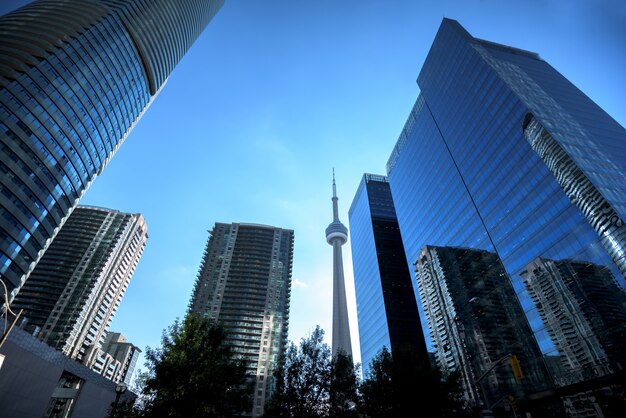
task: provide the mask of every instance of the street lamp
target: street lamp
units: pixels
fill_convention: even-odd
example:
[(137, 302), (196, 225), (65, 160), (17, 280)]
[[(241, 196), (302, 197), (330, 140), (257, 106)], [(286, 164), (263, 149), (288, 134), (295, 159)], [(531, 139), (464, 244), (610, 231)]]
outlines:
[(114, 418), (116, 417), (116, 411), (119, 404), (119, 401), (122, 394), (126, 392), (127, 388), (126, 384), (122, 382), (122, 383), (117, 384), (115, 388), (116, 396), (114, 403), (112, 408), (111, 415)]
[[(511, 353), (509, 353), (492, 363), (492, 366), (477, 379), (474, 383), (476, 386), (499, 366), (503, 364), (507, 360), (509, 360), (516, 380), (520, 380), (524, 377), (520, 367), (519, 361), (516, 355)], [(480, 386), (485, 398), (487, 409), (486, 413), (491, 414), (491, 409), (504, 400), (508, 399), (510, 404), (515, 405), (515, 398), (511, 395), (510, 395), (499, 400), (493, 404), (490, 404), (488, 394), (484, 391), (483, 386)], [(516, 407), (512, 408), (516, 417)]]
[[(0, 283), (4, 292), (4, 300), (0, 308), (0, 320), (4, 318), (4, 325), (2, 328), (2, 332), (0, 332), (0, 348), (8, 338), (9, 334), (14, 326), (17, 322), (22, 313), (21, 309), (17, 314), (10, 309), (9, 302), (8, 290), (1, 275), (0, 276)], [(13, 315), (14, 317), (9, 326), (8, 322), (9, 318), (9, 314)], [(4, 359), (4, 355), (2, 359)]]

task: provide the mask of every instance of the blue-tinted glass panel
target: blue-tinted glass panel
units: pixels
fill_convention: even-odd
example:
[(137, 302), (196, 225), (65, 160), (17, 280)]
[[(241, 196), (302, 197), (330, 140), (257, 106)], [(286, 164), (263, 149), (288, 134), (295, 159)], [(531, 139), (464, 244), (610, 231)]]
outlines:
[(381, 283), (372, 223), (372, 217), (369, 204), (367, 189), (363, 179), (349, 211), (349, 222), (351, 237), (350, 243), (352, 254), (355, 283), (355, 291), (357, 302), (357, 313), (361, 351), (361, 358), (364, 376), (366, 375), (371, 361), (384, 345), (390, 350), (391, 346), (383, 297), (383, 291)]
[(139, 55), (118, 16), (110, 15), (79, 36), (74, 38), (0, 90), (0, 149), (3, 165), (2, 187), (5, 192), (0, 196), (5, 221), (1, 227), (0, 248), (3, 258), (11, 261), (0, 266), (0, 274), (7, 278), (10, 290), (15, 291), (32, 268), (60, 224), (104, 167), (149, 102), (150, 95)]

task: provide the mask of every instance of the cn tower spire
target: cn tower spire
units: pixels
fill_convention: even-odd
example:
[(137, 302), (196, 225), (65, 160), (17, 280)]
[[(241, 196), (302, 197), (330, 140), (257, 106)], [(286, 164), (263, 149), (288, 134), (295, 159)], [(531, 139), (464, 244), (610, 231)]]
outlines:
[(333, 221), (339, 221), (338, 216), (338, 199), (336, 191), (335, 172), (333, 167), (333, 182), (332, 186), (333, 192), (332, 203), (333, 201)]
[(326, 237), (327, 241), (333, 248), (333, 313), (332, 336), (332, 353), (333, 357), (340, 352), (352, 356), (348, 316), (342, 255), (342, 246), (347, 242), (348, 234), (347, 228), (340, 222), (338, 214), (338, 199), (336, 190), (335, 173), (333, 168), (333, 184), (332, 182), (333, 194), (332, 200), (333, 206), (333, 222), (326, 228)]

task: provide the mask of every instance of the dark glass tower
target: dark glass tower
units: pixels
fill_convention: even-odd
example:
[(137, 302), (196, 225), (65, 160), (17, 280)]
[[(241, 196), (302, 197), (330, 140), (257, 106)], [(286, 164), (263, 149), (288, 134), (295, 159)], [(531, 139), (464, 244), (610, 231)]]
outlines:
[(102, 171), (163, 85), (170, 73), (221, 6), (224, 0), (40, 0), (0, 17), (0, 275), (14, 298), (36, 263), (91, 183)]
[(411, 355), (421, 359), (424, 364), (428, 364), (428, 356), (421, 327), (410, 270), (405, 258), (405, 254), (388, 181), (384, 176), (365, 174), (360, 184), (349, 211), (350, 232), (352, 236), (351, 244), (363, 372), (367, 373), (370, 363), (383, 346), (390, 348), (393, 356), (398, 359), (405, 355)]
[(626, 211), (626, 130), (535, 53), (475, 38), (455, 21), (444, 18), (417, 81), (421, 91), (388, 162), (387, 169), (408, 262), (415, 263), (424, 246), (461, 247), (497, 254), (513, 286), (545, 359), (553, 360), (560, 353), (525, 287), (522, 276), (530, 263), (539, 258), (551, 260), (575, 260), (604, 267), (624, 286), (622, 262), (625, 246), (622, 224)]
[(145, 247), (147, 239), (147, 227), (142, 215), (125, 213), (113, 210), (86, 206), (80, 206), (75, 209), (53, 241), (12, 304), (12, 309), (24, 309), (23, 315), (28, 321), (24, 328), (43, 341), (72, 358), (78, 360), (91, 367), (97, 359), (106, 337), (108, 327), (122, 299)]
[(268, 397), (274, 370), (279, 366), (278, 361), (286, 348), (288, 330), (294, 231), (263, 225), (236, 223), (230, 224), (216, 223), (210, 234), (194, 289), (189, 308), (190, 312), (206, 316), (224, 324), (228, 332), (227, 340), (239, 356), (246, 361), (248, 374), (255, 385), (254, 398), (249, 415), (256, 417), (262, 416), (265, 401)]

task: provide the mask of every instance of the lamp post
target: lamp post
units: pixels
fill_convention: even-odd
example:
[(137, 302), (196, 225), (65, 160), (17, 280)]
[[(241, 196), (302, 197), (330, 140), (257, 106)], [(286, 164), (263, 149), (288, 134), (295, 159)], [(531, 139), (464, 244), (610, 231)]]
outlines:
[(126, 392), (128, 386), (124, 383), (120, 383), (115, 386), (116, 397), (112, 408), (111, 415), (114, 418), (116, 417), (116, 411), (119, 404), (119, 401), (122, 394)]
[[(475, 385), (478, 385), (481, 381), (495, 370), (499, 366), (503, 364), (506, 360), (510, 360), (516, 380), (520, 380), (523, 376), (519, 367), (519, 362), (516, 355), (509, 353), (492, 363), (491, 367), (485, 372), (475, 381)], [(495, 406), (506, 399), (510, 404), (514, 405), (515, 399), (512, 395), (509, 395), (504, 397), (492, 404), (490, 404), (488, 395), (484, 392), (483, 386), (480, 386), (484, 393), (487, 410), (482, 412), (488, 416), (491, 416), (492, 410)], [(516, 407), (513, 407), (513, 414), (517, 418)]]
[[(9, 302), (8, 290), (1, 275), (0, 277), (0, 283), (4, 291), (4, 301), (0, 307), (0, 320), (4, 318), (4, 325), (0, 334), (0, 347), (4, 344), (14, 326), (17, 322), (22, 313), (21, 309), (17, 314), (10, 309)], [(8, 324), (9, 314), (12, 314), (14, 317), (10, 324)]]

